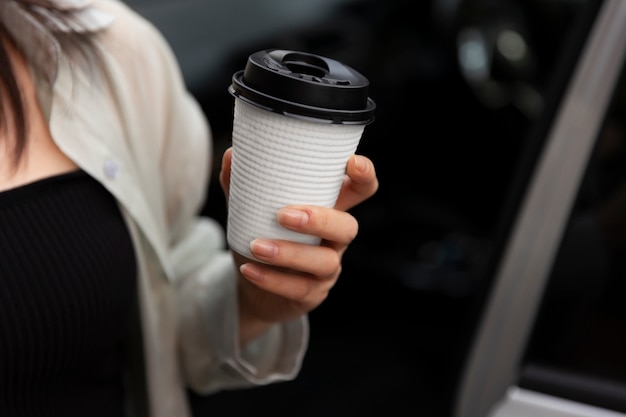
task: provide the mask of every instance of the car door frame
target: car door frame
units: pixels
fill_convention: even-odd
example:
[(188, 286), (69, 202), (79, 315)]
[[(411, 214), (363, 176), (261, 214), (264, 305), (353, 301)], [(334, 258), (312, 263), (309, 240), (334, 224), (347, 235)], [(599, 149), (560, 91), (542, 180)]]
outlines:
[[(571, 402), (555, 398), (549, 407), (546, 401), (551, 396), (526, 392), (516, 385), (522, 359), (549, 275), (570, 211), (621, 70), (626, 52), (626, 3), (622, 0), (606, 0), (602, 5), (586, 43), (547, 139), (546, 145), (538, 163), (495, 276), (495, 280), (487, 300), (460, 379), (454, 407), (454, 417), (567, 416), (579, 416), (572, 409)], [(598, 415), (625, 415), (621, 414), (601, 414), (609, 411), (598, 409)], [(533, 403), (533, 398), (542, 400)]]

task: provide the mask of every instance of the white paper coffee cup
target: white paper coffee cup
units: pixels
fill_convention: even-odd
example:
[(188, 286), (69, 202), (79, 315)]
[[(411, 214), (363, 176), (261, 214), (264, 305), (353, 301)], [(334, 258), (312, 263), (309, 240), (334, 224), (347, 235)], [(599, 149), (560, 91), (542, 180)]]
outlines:
[(227, 238), (230, 248), (241, 255), (251, 258), (250, 243), (257, 238), (286, 240), (315, 245), (321, 243), (318, 237), (290, 231), (279, 225), (276, 216), (278, 210), (288, 205), (313, 205), (327, 207), (334, 207), (344, 179), (347, 160), (356, 152), (366, 125), (372, 121), (375, 104), (367, 96), (367, 79), (353, 69), (328, 58), (294, 51), (268, 50), (251, 55), (245, 70), (235, 74), (229, 91), (235, 96), (232, 138), (233, 149), (227, 224)]
[(234, 113), (232, 141), (233, 149), (227, 232), (227, 238), (231, 248), (244, 256), (250, 257), (250, 242), (257, 238), (281, 239), (311, 244), (319, 244), (319, 238), (291, 231), (282, 227), (277, 223), (276, 214), (279, 209), (288, 205), (314, 205), (326, 207), (334, 207), (344, 178), (347, 161), (357, 148), (364, 129), (364, 125), (325, 124), (288, 117), (281, 114), (266, 111), (236, 98)]

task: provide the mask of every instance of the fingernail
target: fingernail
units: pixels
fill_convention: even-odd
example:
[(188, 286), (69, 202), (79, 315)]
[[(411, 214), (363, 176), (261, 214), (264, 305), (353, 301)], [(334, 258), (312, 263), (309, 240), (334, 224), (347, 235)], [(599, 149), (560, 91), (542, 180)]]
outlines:
[(358, 171), (362, 172), (366, 172), (368, 168), (368, 164), (367, 160), (363, 157), (359, 155), (355, 156), (355, 165)]
[(278, 246), (270, 241), (261, 239), (256, 239), (251, 242), (250, 246), (252, 253), (255, 255), (266, 258), (271, 258), (277, 255), (278, 251)]
[(258, 267), (253, 264), (249, 263), (245, 263), (247, 264), (242, 264), (239, 269), (243, 276), (250, 280), (259, 281), (262, 279), (262, 275), (261, 271)]
[(309, 217), (308, 213), (300, 210), (288, 209), (281, 209), (278, 213), (278, 219), (281, 224), (287, 226), (296, 227), (300, 227), (304, 225), (309, 221)]

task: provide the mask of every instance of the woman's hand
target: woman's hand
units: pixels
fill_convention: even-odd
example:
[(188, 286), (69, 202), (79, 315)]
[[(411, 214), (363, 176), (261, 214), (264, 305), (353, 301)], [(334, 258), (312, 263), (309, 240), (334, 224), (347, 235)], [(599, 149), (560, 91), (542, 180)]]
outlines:
[[(342, 255), (358, 233), (358, 221), (346, 211), (374, 195), (378, 188), (378, 180), (372, 163), (367, 157), (355, 155), (348, 161), (345, 179), (335, 207), (331, 209), (317, 206), (288, 206), (278, 211), (277, 220), (284, 228), (320, 237), (323, 242), (318, 246), (279, 240), (257, 239), (251, 243), (252, 253), (260, 263), (233, 253), (236, 262), (240, 269), (239, 292), (240, 336), (242, 344), (259, 335), (273, 323), (290, 321), (310, 312), (323, 302), (337, 281), (342, 269)], [(224, 191), (228, 197), (230, 180), (231, 148), (224, 153), (219, 180)]]

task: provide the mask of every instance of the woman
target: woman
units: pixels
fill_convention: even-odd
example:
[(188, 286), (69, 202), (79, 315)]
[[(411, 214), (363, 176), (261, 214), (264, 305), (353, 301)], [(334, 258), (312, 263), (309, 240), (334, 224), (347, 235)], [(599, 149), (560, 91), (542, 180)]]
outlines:
[[(204, 201), (211, 161), (210, 130), (198, 105), (187, 92), (171, 50), (156, 29), (117, 0), (0, 0), (0, 66), (2, 107), (0, 113), (0, 397), (0, 416), (117, 416), (189, 417), (185, 388), (205, 393), (290, 379), (298, 374), (308, 341), (307, 314), (322, 302), (340, 275), (342, 254), (356, 235), (358, 224), (346, 211), (375, 194), (378, 184), (372, 163), (366, 157), (354, 156), (348, 163), (346, 180), (336, 208), (289, 207), (277, 212), (278, 221), (286, 228), (323, 237), (320, 247), (257, 239), (251, 249), (262, 263), (236, 262), (226, 248), (223, 232), (215, 221), (197, 216)], [(231, 150), (223, 156), (220, 183), (228, 194)]]

